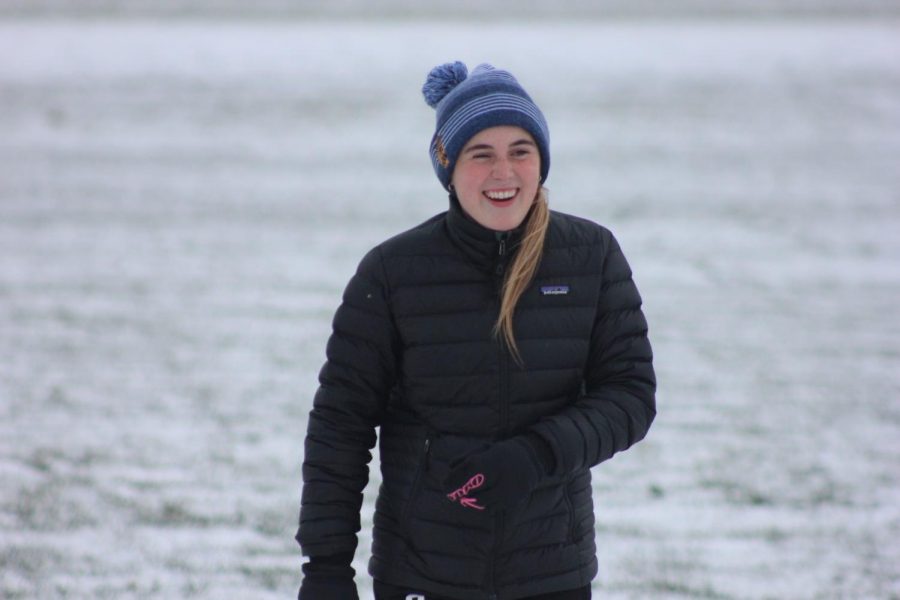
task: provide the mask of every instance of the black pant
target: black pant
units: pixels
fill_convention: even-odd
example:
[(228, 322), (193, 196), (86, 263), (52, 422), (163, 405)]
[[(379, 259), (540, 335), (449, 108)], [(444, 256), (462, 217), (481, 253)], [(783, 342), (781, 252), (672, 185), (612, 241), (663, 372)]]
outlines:
[[(424, 591), (393, 586), (374, 580), (374, 586), (375, 600), (407, 600), (411, 597), (417, 600), (448, 600), (447, 598), (434, 595)], [(589, 585), (579, 589), (555, 592), (522, 598), (521, 600), (591, 600), (591, 589)]]

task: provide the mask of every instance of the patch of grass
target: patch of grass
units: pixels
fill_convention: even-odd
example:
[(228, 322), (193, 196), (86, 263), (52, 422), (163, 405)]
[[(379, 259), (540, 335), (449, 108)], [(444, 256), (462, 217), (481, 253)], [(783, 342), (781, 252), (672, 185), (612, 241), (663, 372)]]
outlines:
[(78, 499), (67, 497), (67, 483), (50, 480), (42, 483), (32, 488), (20, 490), (11, 509), (21, 528), (37, 531), (45, 531), (96, 526), (98, 521)]
[(64, 564), (64, 559), (60, 554), (48, 547), (20, 546), (12, 546), (0, 550), (0, 571), (7, 573), (16, 573), (28, 581), (38, 582), (57, 569), (60, 565)]
[(742, 482), (719, 480), (706, 480), (701, 482), (702, 488), (721, 491), (724, 495), (727, 501), (732, 504), (754, 506), (758, 507), (775, 505), (775, 499), (770, 495)]
[(695, 599), (718, 600), (733, 600), (732, 596), (720, 593), (708, 586), (699, 587), (694, 587), (684, 583), (664, 580), (651, 582), (650, 588), (654, 593), (665, 594), (665, 597), (680, 596)]
[(292, 569), (273, 567), (253, 567), (245, 565), (240, 567), (240, 571), (244, 576), (253, 580), (268, 590), (274, 591), (290, 587), (297, 578), (297, 571)]
[(204, 594), (208, 589), (208, 584), (191, 580), (184, 584), (181, 588), (181, 596), (184, 598), (188, 598)]
[(260, 513), (254, 524), (254, 529), (261, 534), (268, 537), (281, 537), (285, 535), (292, 536), (296, 528), (296, 517), (290, 518), (286, 513), (270, 510)]

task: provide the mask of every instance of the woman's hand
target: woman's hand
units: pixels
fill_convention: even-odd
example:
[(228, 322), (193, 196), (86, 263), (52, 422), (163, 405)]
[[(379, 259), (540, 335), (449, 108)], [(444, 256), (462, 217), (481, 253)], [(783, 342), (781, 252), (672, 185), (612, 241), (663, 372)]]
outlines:
[(495, 443), (486, 449), (455, 460), (450, 464), (450, 472), (444, 480), (444, 485), (448, 499), (464, 508), (474, 510), (501, 510), (513, 507), (526, 498), (550, 469), (552, 458), (552, 453), (546, 443), (533, 433)]
[(358, 594), (353, 577), (355, 573), (351, 566), (353, 555), (349, 553), (332, 556), (312, 557), (303, 567), (304, 577), (298, 595), (298, 600), (359, 600)]

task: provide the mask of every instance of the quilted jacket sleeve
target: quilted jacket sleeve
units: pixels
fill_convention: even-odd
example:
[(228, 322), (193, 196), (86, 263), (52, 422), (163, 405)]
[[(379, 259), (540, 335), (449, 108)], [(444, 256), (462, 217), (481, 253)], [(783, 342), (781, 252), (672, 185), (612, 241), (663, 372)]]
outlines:
[(396, 335), (388, 303), (388, 290), (379, 248), (364, 256), (356, 273), (349, 282), (333, 321), (333, 331), (326, 348), (327, 360), (319, 375), (320, 384), (309, 416), (303, 467), (303, 485), (299, 528), (296, 537), (305, 556), (322, 556), (356, 551), (362, 492), (368, 481), (368, 465), (376, 439), (375, 432), (395, 378), (396, 361), (395, 352)]
[(647, 336), (648, 326), (641, 308), (641, 297), (632, 279), (632, 272), (616, 240), (608, 231), (604, 230), (604, 253), (601, 277), (602, 281), (592, 336), (588, 363), (584, 377), (584, 391), (575, 403), (558, 413), (546, 417), (533, 428), (552, 448), (555, 460), (554, 475), (562, 475), (593, 466), (628, 448), (645, 436), (655, 416), (655, 399), (656, 379), (652, 364), (652, 350)]

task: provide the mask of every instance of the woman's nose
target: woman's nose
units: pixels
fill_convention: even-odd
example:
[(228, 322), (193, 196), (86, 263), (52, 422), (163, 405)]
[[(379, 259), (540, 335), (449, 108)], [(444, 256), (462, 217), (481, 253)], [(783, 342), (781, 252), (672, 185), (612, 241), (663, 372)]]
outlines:
[(494, 162), (493, 169), (493, 176), (497, 179), (505, 179), (510, 175), (511, 171), (511, 166), (510, 161), (504, 158), (499, 158)]

